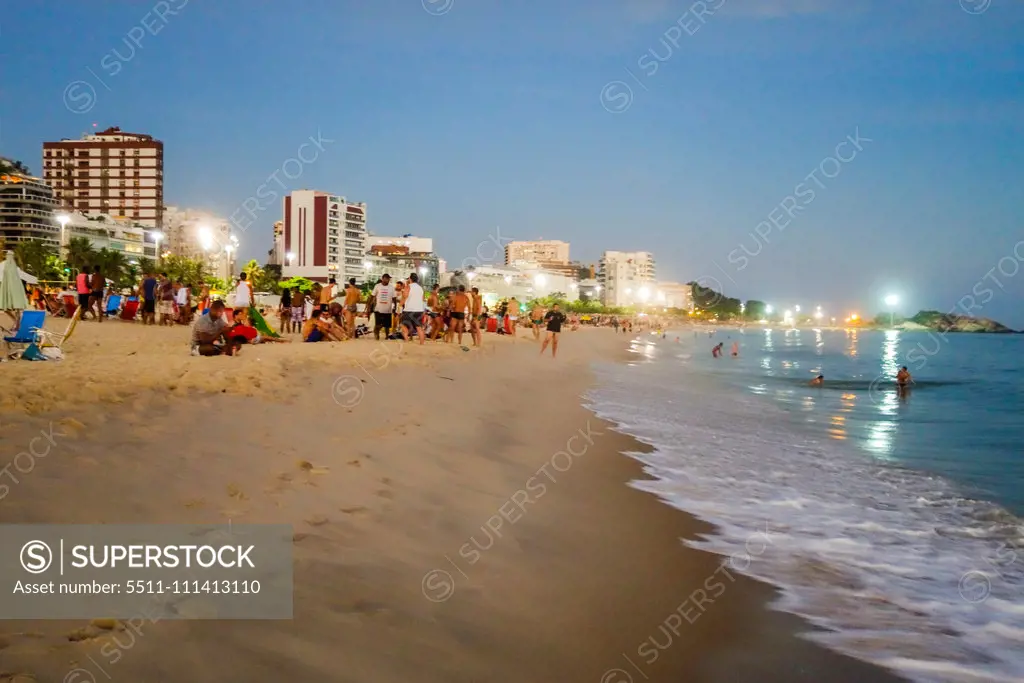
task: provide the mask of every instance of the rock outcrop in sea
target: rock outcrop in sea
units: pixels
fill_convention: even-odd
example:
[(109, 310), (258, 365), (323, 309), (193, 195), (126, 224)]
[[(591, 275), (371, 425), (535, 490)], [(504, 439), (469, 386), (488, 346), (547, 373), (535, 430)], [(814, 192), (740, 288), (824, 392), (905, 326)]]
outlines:
[(1013, 330), (998, 322), (990, 319), (958, 315), (931, 310), (932, 311), (921, 311), (901, 325), (906, 329), (928, 329), (943, 332), (998, 333), (1013, 333)]

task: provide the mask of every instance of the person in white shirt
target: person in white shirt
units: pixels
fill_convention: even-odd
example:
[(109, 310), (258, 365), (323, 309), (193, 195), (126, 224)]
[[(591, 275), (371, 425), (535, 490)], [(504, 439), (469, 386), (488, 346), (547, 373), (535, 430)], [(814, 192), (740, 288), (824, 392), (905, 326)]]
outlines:
[(188, 286), (179, 282), (177, 291), (175, 295), (175, 302), (178, 308), (178, 322), (182, 324), (189, 324), (191, 321), (191, 303), (190, 290)]
[(254, 296), (251, 285), (247, 280), (247, 276), (245, 272), (241, 273), (233, 295), (232, 302), (234, 310), (241, 309), (244, 316), (247, 320), (249, 307), (254, 305)]
[(402, 336), (407, 341), (413, 332), (417, 333), (420, 345), (425, 344), (425, 332), (423, 320), (425, 310), (424, 293), (422, 288), (418, 281), (418, 273), (412, 273), (409, 278), (408, 285), (405, 289), (405, 293), (400, 323)]
[(379, 341), (381, 329), (390, 330), (392, 322), (392, 301), (395, 295), (394, 285), (390, 281), (390, 275), (385, 273), (372, 290), (370, 301), (374, 306), (374, 338)]

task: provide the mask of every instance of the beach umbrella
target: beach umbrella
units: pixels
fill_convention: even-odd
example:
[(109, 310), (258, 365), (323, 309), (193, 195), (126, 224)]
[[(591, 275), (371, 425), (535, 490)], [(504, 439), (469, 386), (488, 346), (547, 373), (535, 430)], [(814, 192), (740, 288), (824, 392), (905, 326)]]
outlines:
[(7, 251), (2, 270), (3, 275), (0, 281), (0, 310), (25, 310), (28, 306), (24, 285), (12, 251)]

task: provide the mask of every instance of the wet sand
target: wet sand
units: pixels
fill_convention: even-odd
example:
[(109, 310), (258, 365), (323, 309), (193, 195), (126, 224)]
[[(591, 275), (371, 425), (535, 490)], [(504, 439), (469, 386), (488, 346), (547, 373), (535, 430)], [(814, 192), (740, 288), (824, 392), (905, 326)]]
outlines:
[[(709, 526), (625, 484), (644, 475), (637, 462), (621, 454), (643, 448), (581, 407), (593, 360), (617, 358), (630, 337), (596, 329), (564, 334), (558, 360), (538, 357), (536, 343), (485, 335), (484, 350), (364, 341), (248, 348), (240, 359), (189, 357), (186, 330), (85, 323), (61, 364), (0, 364), (0, 383), (18, 382), (22, 403), (0, 403), (1, 467), (35, 435), (53, 425), (56, 445), (19, 478), (0, 502), (0, 518), (6, 523), (144, 523), (276, 522), (295, 527), (293, 621), (162, 621), (119, 632), (82, 622), (0, 622), (0, 681), (20, 673), (40, 682), (139, 681), (578, 681), (612, 683), (636, 681), (896, 681), (887, 673), (794, 636), (811, 628), (799, 619), (766, 610), (774, 589), (738, 575), (743, 558), (724, 558), (687, 548), (680, 540), (711, 531)], [(752, 539), (772, 541), (771, 530), (751, 529)]]

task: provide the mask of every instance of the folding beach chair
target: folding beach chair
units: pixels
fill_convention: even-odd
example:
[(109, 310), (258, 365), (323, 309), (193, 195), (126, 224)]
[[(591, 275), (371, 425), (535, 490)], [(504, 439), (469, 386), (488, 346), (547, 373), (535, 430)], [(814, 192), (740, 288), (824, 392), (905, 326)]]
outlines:
[(121, 295), (110, 295), (108, 298), (106, 308), (104, 314), (109, 317), (118, 315), (122, 299)]
[(130, 321), (134, 320), (139, 306), (139, 299), (136, 297), (130, 297), (126, 302), (120, 314), (120, 320)]
[(3, 339), (6, 344), (9, 355), (10, 353), (12, 344), (18, 344), (26, 346), (34, 343), (38, 340), (45, 321), (45, 311), (22, 311), (18, 328), (12, 335), (6, 336)]
[(64, 308), (66, 317), (70, 318), (74, 317), (78, 307), (77, 301), (76, 301), (74, 296), (70, 295), (64, 295), (63, 300)]
[(76, 327), (78, 320), (84, 311), (80, 306), (63, 333), (57, 333), (49, 332), (43, 329), (38, 329), (38, 334), (41, 341), (40, 348), (55, 348), (62, 352), (64, 343), (71, 337)]

